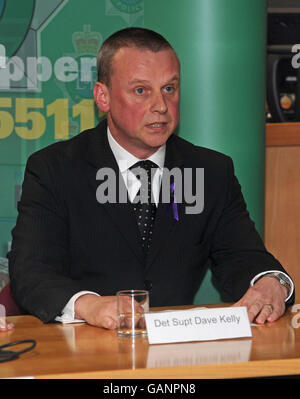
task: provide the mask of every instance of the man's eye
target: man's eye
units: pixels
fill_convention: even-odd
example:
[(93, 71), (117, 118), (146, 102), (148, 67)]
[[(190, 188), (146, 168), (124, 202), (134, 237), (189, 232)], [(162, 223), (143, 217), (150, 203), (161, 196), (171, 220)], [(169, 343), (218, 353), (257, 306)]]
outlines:
[(174, 87), (172, 86), (167, 86), (166, 85), (165, 90), (167, 93), (172, 93), (174, 91)]
[(135, 92), (139, 95), (144, 94), (145, 90), (144, 88), (140, 87), (136, 89)]

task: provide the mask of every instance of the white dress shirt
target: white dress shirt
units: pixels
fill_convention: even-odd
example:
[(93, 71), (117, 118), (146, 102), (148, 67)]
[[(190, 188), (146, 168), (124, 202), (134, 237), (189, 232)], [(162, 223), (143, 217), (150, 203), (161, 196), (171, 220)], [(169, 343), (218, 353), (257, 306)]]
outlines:
[[(111, 134), (108, 127), (107, 132), (108, 142), (117, 162), (126, 187), (127, 188), (130, 201), (132, 202), (139, 190), (141, 183), (139, 179), (129, 169), (137, 162), (141, 160), (137, 158), (118, 144)], [(158, 167), (153, 177), (152, 187), (155, 204), (158, 205), (161, 181), (165, 157), (166, 144), (165, 144), (147, 159), (155, 163)], [(81, 291), (72, 296), (71, 298), (64, 308), (63, 308), (61, 316), (57, 316), (55, 320), (64, 323), (69, 323), (84, 322), (84, 320), (76, 319), (74, 315), (74, 305), (76, 300), (81, 296), (85, 294), (93, 294), (99, 296), (97, 293), (89, 291)], [(251, 286), (266, 273), (274, 272), (274, 270), (270, 270), (259, 274), (252, 279), (250, 283)], [(285, 274), (288, 279), (289, 279), (291, 287), (290, 293), (286, 300), (287, 301), (291, 296), (294, 290), (294, 285), (292, 280)]]

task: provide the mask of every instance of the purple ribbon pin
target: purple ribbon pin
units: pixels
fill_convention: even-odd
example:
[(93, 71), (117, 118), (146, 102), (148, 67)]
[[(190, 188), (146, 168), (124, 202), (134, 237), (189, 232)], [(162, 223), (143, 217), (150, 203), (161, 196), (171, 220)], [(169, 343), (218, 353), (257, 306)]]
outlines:
[(179, 221), (178, 211), (178, 207), (175, 198), (175, 183), (172, 183), (170, 187), (170, 203), (168, 209), (169, 210), (172, 205), (173, 216), (175, 220)]

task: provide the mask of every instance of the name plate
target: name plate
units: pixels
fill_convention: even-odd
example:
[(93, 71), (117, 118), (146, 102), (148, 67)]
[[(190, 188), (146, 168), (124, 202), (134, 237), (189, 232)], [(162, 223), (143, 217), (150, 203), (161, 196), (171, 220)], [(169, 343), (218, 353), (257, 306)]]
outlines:
[(147, 328), (148, 340), (150, 344), (156, 344), (195, 341), (203, 341), (223, 339), (228, 339), (244, 337), (251, 337), (252, 333), (246, 307), (227, 307), (223, 308), (197, 308), (185, 310), (179, 310), (159, 312), (152, 312), (144, 314)]

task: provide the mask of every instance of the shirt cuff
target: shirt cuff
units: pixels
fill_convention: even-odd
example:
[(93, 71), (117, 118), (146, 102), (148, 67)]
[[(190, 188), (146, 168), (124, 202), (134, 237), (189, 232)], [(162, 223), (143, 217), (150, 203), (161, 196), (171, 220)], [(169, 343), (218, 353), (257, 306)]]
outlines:
[(56, 317), (55, 320), (60, 322), (64, 324), (71, 323), (81, 323), (86, 321), (84, 320), (75, 318), (75, 308), (74, 310), (75, 301), (81, 296), (87, 294), (93, 294), (97, 296), (101, 296), (100, 295), (94, 292), (88, 291), (80, 291), (71, 297), (71, 298), (63, 309), (61, 315)]
[(288, 296), (285, 300), (286, 303), (290, 298), (292, 295), (294, 291), (294, 284), (291, 278), (285, 273), (281, 271), (277, 270), (270, 270), (268, 271), (267, 271), (260, 273), (253, 278), (250, 283), (250, 286), (253, 286), (255, 282), (266, 274), (271, 273), (280, 273), (284, 275), (287, 278), (291, 288)]

